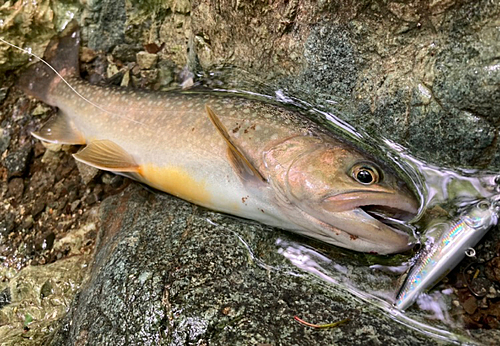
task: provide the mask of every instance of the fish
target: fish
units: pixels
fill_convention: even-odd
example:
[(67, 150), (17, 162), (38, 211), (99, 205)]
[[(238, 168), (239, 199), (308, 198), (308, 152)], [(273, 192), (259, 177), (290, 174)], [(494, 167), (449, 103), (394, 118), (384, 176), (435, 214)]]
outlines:
[(420, 294), (429, 290), (445, 277), (465, 256), (468, 249), (476, 245), (491, 228), (497, 225), (500, 206), (498, 202), (500, 195), (483, 199), (471, 205), (460, 215), (455, 219), (448, 222), (438, 223), (427, 232), (438, 235), (434, 238), (429, 236), (430, 241), (420, 254), (415, 265), (411, 269), (397, 296), (394, 306), (400, 310), (405, 310), (413, 305)]
[(294, 232), (337, 246), (362, 252), (388, 254), (406, 251), (415, 244), (411, 234), (393, 224), (394, 216), (408, 221), (418, 213), (420, 201), (403, 177), (387, 164), (360, 149), (346, 139), (335, 135), (303, 116), (300, 112), (280, 105), (240, 96), (207, 91), (167, 92), (146, 91), (93, 85), (79, 78), (79, 55), (80, 36), (77, 25), (68, 25), (67, 29), (48, 44), (45, 54), (46, 64), (38, 61), (19, 76), (18, 86), (27, 94), (59, 109), (58, 113), (33, 135), (42, 141), (85, 146), (73, 156), (76, 160), (102, 170), (124, 175), (157, 189), (204, 207)]

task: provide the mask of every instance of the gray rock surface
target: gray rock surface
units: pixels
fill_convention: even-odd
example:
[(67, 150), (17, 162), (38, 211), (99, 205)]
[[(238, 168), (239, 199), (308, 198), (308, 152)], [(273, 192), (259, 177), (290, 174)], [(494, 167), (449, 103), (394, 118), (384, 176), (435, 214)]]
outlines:
[[(309, 275), (291, 275), (298, 271), (283, 257), (278, 255), (274, 245), (277, 239), (287, 239), (290, 235), (255, 224), (248, 223), (195, 207), (188, 203), (167, 195), (150, 193), (135, 184), (119, 195), (107, 199), (101, 206), (101, 232), (89, 280), (78, 295), (59, 332), (50, 345), (299, 345), (364, 345), (369, 344), (434, 345), (436, 341), (407, 328), (369, 306)], [(351, 318), (349, 322), (331, 330), (315, 331), (303, 326), (293, 320), (295, 314), (305, 319), (325, 323)], [(250, 256), (247, 246), (256, 251), (255, 257)]]

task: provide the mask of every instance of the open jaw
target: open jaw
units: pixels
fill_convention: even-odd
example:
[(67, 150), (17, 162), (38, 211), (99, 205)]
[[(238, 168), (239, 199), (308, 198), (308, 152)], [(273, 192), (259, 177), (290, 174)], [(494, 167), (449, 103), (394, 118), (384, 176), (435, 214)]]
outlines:
[(365, 193), (352, 194), (331, 196), (325, 199), (323, 205), (327, 214), (322, 215), (327, 218), (320, 217), (323, 221), (333, 225), (350, 236), (353, 244), (346, 246), (360, 251), (384, 254), (403, 252), (412, 247), (412, 229), (407, 222), (414, 218), (418, 211), (415, 201), (400, 195), (380, 193)]
[(406, 210), (399, 209), (391, 207), (374, 205), (366, 205), (357, 207), (374, 219), (390, 227), (405, 231), (411, 231), (413, 228), (408, 225), (408, 222), (412, 220), (415, 217), (416, 213), (412, 213)]

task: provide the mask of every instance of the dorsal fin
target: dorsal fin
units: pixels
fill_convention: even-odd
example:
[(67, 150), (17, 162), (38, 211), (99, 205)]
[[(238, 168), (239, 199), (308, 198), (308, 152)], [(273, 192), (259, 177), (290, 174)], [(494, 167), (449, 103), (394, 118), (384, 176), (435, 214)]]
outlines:
[(73, 155), (75, 159), (82, 162), (99, 169), (116, 172), (130, 172), (134, 173), (139, 171), (139, 167), (131, 155), (118, 145), (110, 140), (97, 140), (92, 142), (79, 152)]
[(226, 142), (228, 146), (228, 153), (230, 160), (238, 174), (245, 179), (257, 178), (261, 181), (266, 182), (266, 180), (260, 173), (245, 156), (237, 147), (234, 143), (229, 134), (227, 130), (213, 111), (207, 104), (205, 108), (209, 118), (219, 133), (223, 138)]
[(57, 115), (53, 116), (39, 131), (30, 133), (35, 137), (41, 140), (52, 143), (66, 144), (81, 145), (86, 143), (85, 137), (81, 132), (77, 130), (68, 117), (63, 112), (59, 111)]

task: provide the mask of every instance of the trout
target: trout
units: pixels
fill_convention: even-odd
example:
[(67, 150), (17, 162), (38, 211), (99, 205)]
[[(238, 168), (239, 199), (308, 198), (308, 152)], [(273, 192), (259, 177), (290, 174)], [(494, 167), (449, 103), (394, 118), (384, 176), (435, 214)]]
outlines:
[(385, 254), (405, 251), (412, 246), (411, 236), (387, 222), (398, 214), (409, 220), (418, 212), (419, 202), (402, 178), (387, 165), (358, 149), (345, 139), (337, 137), (295, 111), (279, 106), (242, 97), (212, 93), (150, 92), (91, 85), (79, 78), (79, 49), (80, 39), (78, 27), (70, 25), (64, 33), (49, 43), (45, 54), (47, 62), (58, 72), (58, 76), (42, 62), (36, 63), (20, 76), (19, 85), (26, 93), (58, 108), (58, 114), (33, 135), (42, 141), (86, 146), (74, 155), (75, 159), (99, 169), (122, 174), (158, 189), (204, 207), (288, 230), (338, 246), (362, 252)]

